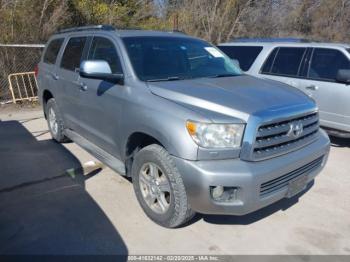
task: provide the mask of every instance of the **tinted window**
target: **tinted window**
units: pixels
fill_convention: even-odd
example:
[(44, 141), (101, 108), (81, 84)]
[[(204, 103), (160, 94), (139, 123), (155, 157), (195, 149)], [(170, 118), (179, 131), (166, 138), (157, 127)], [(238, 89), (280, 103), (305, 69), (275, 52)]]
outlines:
[(83, 51), (87, 37), (75, 37), (70, 39), (65, 49), (62, 59), (61, 63), (61, 67), (66, 69), (68, 70), (75, 71), (75, 69), (80, 67), (80, 64)]
[(263, 48), (264, 47), (258, 46), (218, 46), (222, 51), (226, 53), (231, 59), (235, 59), (238, 60), (240, 67), (243, 71), (248, 71)]
[(241, 71), (230, 59), (219, 50), (211, 45), (203, 41), (189, 38), (171, 37), (126, 37), (123, 40), (133, 67), (136, 73), (141, 80), (148, 81), (155, 81), (171, 79), (178, 79), (206, 77), (212, 77), (232, 75), (240, 75)]
[(341, 52), (337, 50), (333, 49), (328, 49), (316, 48), (313, 53), (312, 58), (311, 65), (309, 71), (309, 78), (318, 79), (331, 80), (335, 81), (337, 73), (339, 69), (350, 69), (350, 63), (348, 58)]
[(55, 64), (59, 51), (64, 40), (65, 39), (53, 39), (49, 44), (46, 50), (46, 52), (43, 59), (44, 62), (50, 64)]
[(272, 66), (271, 73), (273, 74), (282, 75), (293, 76), (297, 76), (299, 71), (299, 67), (306, 49), (304, 48), (286, 48), (282, 47), (284, 48), (279, 48), (279, 50)]
[(271, 53), (268, 58), (265, 62), (262, 68), (261, 72), (264, 73), (270, 73), (271, 71), (272, 66), (274, 61), (279, 48), (275, 48)]
[(95, 37), (93, 40), (89, 53), (88, 58), (90, 60), (103, 60), (109, 63), (110, 67), (111, 67), (112, 73), (122, 73), (122, 71), (120, 61), (117, 52), (113, 43), (109, 40), (105, 38), (99, 37)]

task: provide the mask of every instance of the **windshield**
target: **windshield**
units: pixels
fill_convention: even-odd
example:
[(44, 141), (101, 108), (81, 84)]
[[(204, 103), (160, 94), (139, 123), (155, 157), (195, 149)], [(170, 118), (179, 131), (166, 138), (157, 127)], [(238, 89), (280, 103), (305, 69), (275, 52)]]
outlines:
[(145, 81), (167, 81), (206, 77), (220, 77), (241, 75), (240, 69), (225, 55), (219, 50), (208, 43), (200, 40), (187, 38), (163, 37), (125, 37), (123, 40), (133, 67), (139, 79)]

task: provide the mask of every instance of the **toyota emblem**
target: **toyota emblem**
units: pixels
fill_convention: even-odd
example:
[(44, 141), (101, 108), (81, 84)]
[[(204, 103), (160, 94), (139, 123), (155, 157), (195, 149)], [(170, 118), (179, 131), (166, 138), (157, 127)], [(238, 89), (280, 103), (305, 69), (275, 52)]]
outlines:
[(303, 132), (303, 124), (300, 122), (294, 122), (289, 124), (289, 129), (287, 133), (287, 136), (294, 138), (296, 138), (300, 137), (300, 136)]

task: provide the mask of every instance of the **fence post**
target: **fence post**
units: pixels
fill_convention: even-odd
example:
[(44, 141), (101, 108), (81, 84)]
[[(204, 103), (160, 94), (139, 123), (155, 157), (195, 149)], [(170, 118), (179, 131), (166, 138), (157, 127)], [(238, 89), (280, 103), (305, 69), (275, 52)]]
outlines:
[(11, 79), (11, 75), (8, 75), (9, 88), (12, 96), (13, 103), (16, 104), (15, 94), (14, 93)]

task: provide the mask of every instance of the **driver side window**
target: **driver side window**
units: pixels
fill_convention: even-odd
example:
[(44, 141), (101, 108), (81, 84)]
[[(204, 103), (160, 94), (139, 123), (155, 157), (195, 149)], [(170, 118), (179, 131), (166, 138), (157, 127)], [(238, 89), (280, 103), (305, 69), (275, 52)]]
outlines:
[(123, 73), (121, 65), (120, 60), (115, 47), (113, 43), (109, 40), (105, 38), (101, 37), (94, 37), (89, 51), (88, 60), (103, 60), (107, 62), (108, 62), (113, 74), (116, 74)]

